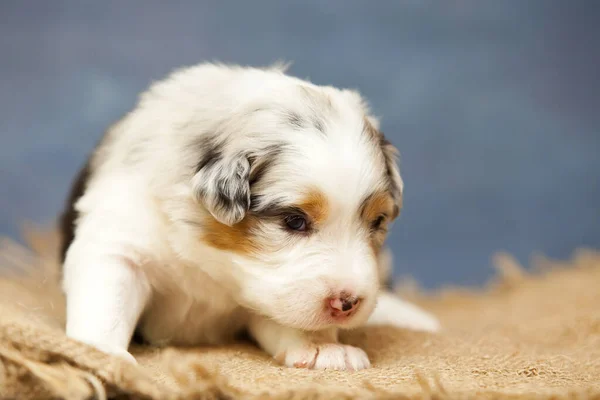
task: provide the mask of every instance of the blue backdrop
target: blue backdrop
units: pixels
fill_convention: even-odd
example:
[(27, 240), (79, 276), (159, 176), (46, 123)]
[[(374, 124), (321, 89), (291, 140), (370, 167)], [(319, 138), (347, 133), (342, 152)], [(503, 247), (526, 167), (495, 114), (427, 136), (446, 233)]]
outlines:
[(566, 258), (577, 246), (600, 247), (600, 23), (600, 2), (588, 1), (409, 0), (403, 1), (105, 1), (3, 1), (0, 7), (0, 233), (16, 237), (22, 220), (53, 223), (73, 175), (106, 127), (132, 107), (139, 92), (175, 67), (213, 60), (263, 66), (277, 60), (294, 61), (291, 73), (318, 83), (358, 88), (369, 98), (376, 113), (383, 117), (383, 129), (402, 152), (402, 169), (406, 186), (404, 211), (390, 238), (398, 274), (410, 274), (429, 287), (447, 283), (480, 283), (491, 274), (490, 257), (497, 250), (508, 250), (524, 262), (533, 251)]

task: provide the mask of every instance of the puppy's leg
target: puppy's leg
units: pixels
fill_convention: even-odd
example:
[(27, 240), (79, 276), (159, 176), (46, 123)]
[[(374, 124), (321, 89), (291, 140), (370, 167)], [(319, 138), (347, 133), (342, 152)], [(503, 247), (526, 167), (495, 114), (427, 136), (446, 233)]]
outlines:
[[(437, 319), (432, 315), (412, 304), (403, 300), (389, 291), (384, 290), (380, 290), (376, 307), (368, 320), (367, 325), (390, 325), (411, 330), (435, 332), (440, 330), (440, 325)], [(380, 275), (381, 283), (385, 286), (391, 287), (391, 282), (393, 267), (393, 255), (391, 251), (388, 247), (384, 247), (379, 254), (378, 264)]]
[(272, 356), (280, 363), (289, 367), (314, 369), (359, 370), (370, 367), (370, 363), (367, 355), (363, 350), (352, 346), (340, 344), (337, 339), (337, 329), (334, 328), (317, 332), (309, 332), (283, 326), (271, 320), (258, 316), (252, 316), (249, 326), (250, 332), (264, 350)]
[(421, 309), (415, 305), (401, 299), (397, 296), (389, 292), (381, 291), (379, 295), (377, 304), (367, 323), (369, 325), (392, 325), (397, 327), (421, 331), (436, 332), (440, 330), (440, 325), (437, 319), (432, 315)]
[(90, 255), (81, 257), (81, 251), (78, 258), (70, 254), (65, 263), (65, 277), (64, 286), (67, 304), (67, 317), (66, 332), (69, 337), (91, 345), (105, 352), (117, 355), (135, 363), (133, 356), (127, 351), (129, 343), (136, 325), (149, 297), (150, 287), (143, 272), (129, 257)]

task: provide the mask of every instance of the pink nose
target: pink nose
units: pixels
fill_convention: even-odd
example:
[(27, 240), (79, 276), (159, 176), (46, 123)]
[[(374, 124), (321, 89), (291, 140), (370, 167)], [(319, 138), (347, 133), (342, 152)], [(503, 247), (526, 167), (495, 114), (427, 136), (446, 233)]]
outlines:
[(329, 305), (332, 310), (335, 314), (342, 315), (348, 315), (359, 306), (360, 301), (357, 297), (341, 296), (340, 297), (334, 298), (329, 301)]

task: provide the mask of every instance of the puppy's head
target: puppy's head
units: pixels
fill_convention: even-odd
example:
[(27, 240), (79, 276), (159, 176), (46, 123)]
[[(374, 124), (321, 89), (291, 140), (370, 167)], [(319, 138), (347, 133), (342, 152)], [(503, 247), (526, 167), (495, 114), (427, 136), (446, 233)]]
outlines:
[(312, 330), (333, 326), (352, 327), (364, 322), (373, 310), (380, 283), (378, 257), (390, 223), (398, 216), (401, 206), (403, 185), (396, 162), (396, 151), (378, 130), (377, 124), (358, 93), (313, 85), (278, 73), (276, 79), (266, 72), (253, 80), (260, 95), (249, 95), (247, 86), (233, 112), (223, 115), (215, 133), (203, 136), (198, 147), (201, 151), (191, 185), (196, 201), (206, 212), (198, 223), (201, 242), (227, 255), (231, 268), (230, 279), (236, 282), (238, 300), (244, 305), (285, 325)]

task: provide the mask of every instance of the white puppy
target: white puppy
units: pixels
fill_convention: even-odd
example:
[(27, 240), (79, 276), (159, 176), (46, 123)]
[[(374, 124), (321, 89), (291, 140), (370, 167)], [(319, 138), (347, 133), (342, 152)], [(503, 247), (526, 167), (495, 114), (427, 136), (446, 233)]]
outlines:
[[(62, 219), (64, 270), (63, 286), (67, 297), (67, 335), (101, 349), (134, 360), (127, 350), (134, 331), (153, 344), (195, 345), (225, 343), (246, 329), (265, 351), (287, 366), (357, 370), (370, 366), (363, 350), (338, 343), (337, 331), (365, 324), (376, 307), (382, 281), (388, 277), (378, 260), (389, 223), (398, 216), (401, 206), (403, 185), (396, 162), (396, 149), (382, 136), (363, 99), (354, 91), (318, 86), (286, 75), (281, 67), (262, 69), (206, 64), (180, 70), (143, 93), (135, 109), (109, 129), (76, 181)], [(437, 330), (437, 322), (425, 313), (386, 294), (373, 316), (373, 321), (428, 330)]]

